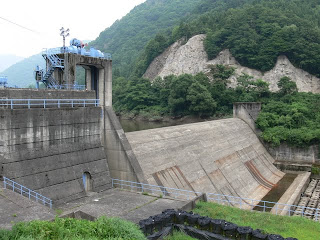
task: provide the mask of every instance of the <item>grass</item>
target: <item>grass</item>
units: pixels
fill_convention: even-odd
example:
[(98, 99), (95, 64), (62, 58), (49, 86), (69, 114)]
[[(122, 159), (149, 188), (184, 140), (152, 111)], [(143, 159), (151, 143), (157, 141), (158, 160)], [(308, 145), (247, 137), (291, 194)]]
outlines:
[(301, 217), (278, 216), (270, 213), (265, 213), (253, 211), (243, 210), (236, 208), (221, 205), (214, 203), (199, 202), (193, 212), (195, 212), (202, 216), (207, 216), (216, 219), (223, 219), (229, 222), (235, 223), (240, 226), (249, 226), (254, 229), (260, 229), (270, 234), (278, 234), (285, 238), (290, 237), (297, 238), (303, 240), (320, 240), (320, 223)]
[(145, 240), (146, 238), (140, 230), (138, 226), (133, 223), (116, 218), (112, 218), (101, 217), (97, 221), (91, 222), (86, 220), (82, 220), (69, 218), (56, 218), (55, 221), (33, 221), (26, 223), (19, 223), (13, 226), (12, 231), (4, 230), (0, 230), (0, 239), (3, 240), (19, 239), (37, 240), (46, 240), (57, 239), (76, 240), (86, 239), (97, 240), (101, 239), (114, 240), (128, 239), (139, 240)]

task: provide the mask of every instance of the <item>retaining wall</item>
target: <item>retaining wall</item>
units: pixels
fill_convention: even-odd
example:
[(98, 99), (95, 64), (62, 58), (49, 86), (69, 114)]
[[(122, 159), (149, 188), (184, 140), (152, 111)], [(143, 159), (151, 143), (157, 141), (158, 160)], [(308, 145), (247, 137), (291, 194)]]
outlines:
[[(37, 109), (0, 109), (0, 174), (13, 180), (52, 199), (56, 204), (78, 198), (86, 195), (83, 184), (82, 176), (84, 172), (90, 172), (92, 179), (92, 191), (100, 191), (111, 188), (111, 180), (104, 150), (101, 143), (100, 136), (101, 131), (100, 124), (101, 107), (87, 107), (85, 108)], [(73, 97), (68, 95), (68, 98)]]

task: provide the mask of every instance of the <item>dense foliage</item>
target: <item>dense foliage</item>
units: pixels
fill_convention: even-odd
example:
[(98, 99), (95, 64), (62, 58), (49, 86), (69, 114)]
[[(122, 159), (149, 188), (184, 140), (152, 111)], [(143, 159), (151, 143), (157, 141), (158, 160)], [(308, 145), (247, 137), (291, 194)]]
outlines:
[(257, 125), (263, 132), (262, 137), (265, 141), (270, 143), (274, 146), (280, 145), (280, 143), (285, 142), (293, 146), (302, 147), (320, 143), (320, 94), (302, 93), (294, 93), (277, 99), (277, 98), (271, 100), (263, 106), (262, 110), (257, 120)]
[(232, 0), (228, 1), (216, 0), (204, 0), (195, 7), (192, 15), (189, 16), (188, 21), (182, 22), (171, 30), (169, 34), (159, 34), (147, 44), (143, 53), (140, 58), (136, 67), (135, 73), (141, 76), (145, 71), (153, 59), (167, 47), (175, 41), (181, 38), (187, 39), (194, 35), (201, 33), (206, 33), (205, 47), (210, 59), (214, 58), (222, 50), (228, 48), (239, 63), (245, 66), (263, 71), (269, 70), (274, 66), (279, 55), (286, 55), (294, 65), (305, 70), (314, 75), (320, 76), (320, 32), (319, 24), (320, 22), (320, 2), (315, 0), (263, 0), (259, 1), (251, 0)]
[(93, 240), (108, 239), (112, 240), (119, 239), (129, 239), (142, 240), (146, 239), (138, 226), (130, 222), (115, 218), (108, 218), (102, 217), (93, 222), (85, 220), (72, 219), (56, 218), (54, 222), (46, 221), (33, 221), (25, 223), (22, 222), (15, 225), (11, 231), (7, 230), (0, 230), (0, 239), (6, 240), (19, 239), (38, 240), (61, 239), (87, 240), (88, 239)]
[(139, 55), (143, 50), (149, 40), (155, 36), (158, 32), (163, 31), (179, 23), (180, 19), (189, 15), (194, 8), (202, 0), (147, 0), (146, 2), (136, 7), (128, 14), (120, 20), (118, 20), (110, 27), (103, 31), (97, 39), (89, 44), (104, 52), (110, 52), (112, 55), (114, 66), (114, 70), (119, 74), (126, 76), (130, 74), (131, 66), (136, 60)]
[(233, 74), (234, 69), (220, 65), (212, 68), (210, 76), (213, 80), (201, 72), (195, 76), (187, 74), (179, 76), (168, 76), (163, 79), (157, 78), (151, 83), (148, 79), (133, 77), (128, 80), (122, 77), (115, 79), (113, 83), (113, 91), (114, 107), (117, 112), (126, 112), (130, 111), (138, 114), (144, 111), (151, 112), (153, 116), (159, 116), (164, 114), (174, 116), (195, 115), (201, 117), (207, 117), (215, 114), (222, 115), (230, 114), (232, 110), (232, 103), (237, 97), (237, 91), (227, 88), (227, 78)]

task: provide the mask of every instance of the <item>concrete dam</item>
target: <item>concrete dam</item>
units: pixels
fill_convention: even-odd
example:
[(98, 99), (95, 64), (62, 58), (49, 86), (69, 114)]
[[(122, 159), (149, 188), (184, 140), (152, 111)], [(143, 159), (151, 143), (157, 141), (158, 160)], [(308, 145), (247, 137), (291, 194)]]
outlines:
[(126, 136), (139, 163), (146, 179), (151, 184), (167, 187), (176, 188), (209, 193), (216, 193), (260, 200), (267, 194), (284, 175), (284, 174), (273, 165), (274, 160), (261, 143), (251, 128), (241, 119), (233, 118), (231, 119), (219, 120), (141, 131), (127, 133)]
[[(204, 122), (128, 133), (125, 134), (116, 116), (111, 107), (99, 106), (68, 106), (59, 108), (55, 107), (43, 108), (0, 109), (1, 165), (0, 175), (5, 176), (50, 198), (57, 204), (70, 201), (85, 196), (88, 191), (100, 192), (111, 188), (111, 178), (140, 182), (161, 186), (207, 193), (215, 193), (259, 200), (263, 198), (284, 175), (273, 164), (274, 160), (261, 143), (252, 129), (247, 123), (238, 118)], [(0, 93), (8, 98), (14, 95), (21, 98), (46, 99), (94, 99), (95, 91), (78, 92), (65, 90), (61, 91), (51, 90), (40, 91), (36, 90), (5, 90)], [(83, 180), (83, 174), (90, 174), (90, 186), (86, 186)]]

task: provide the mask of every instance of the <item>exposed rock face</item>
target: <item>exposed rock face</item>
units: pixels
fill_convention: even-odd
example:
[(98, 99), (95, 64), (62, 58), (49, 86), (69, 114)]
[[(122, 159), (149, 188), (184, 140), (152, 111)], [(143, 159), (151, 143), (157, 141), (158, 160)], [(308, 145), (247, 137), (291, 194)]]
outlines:
[(159, 56), (152, 62), (144, 75), (143, 76), (152, 80), (157, 76), (164, 77), (172, 74), (179, 75), (186, 73), (195, 75), (200, 72), (208, 72), (209, 68), (208, 65), (215, 64), (219, 64), (228, 65), (236, 68), (235, 74), (230, 79), (230, 86), (235, 87), (237, 83), (236, 78), (243, 73), (253, 76), (256, 79), (260, 78), (269, 83), (270, 83), (270, 91), (278, 91), (277, 83), (281, 77), (287, 76), (291, 78), (297, 85), (299, 91), (306, 92), (320, 93), (320, 79), (312, 75), (301, 69), (294, 67), (290, 62), (286, 56), (279, 56), (275, 67), (270, 71), (263, 73), (256, 70), (241, 66), (231, 54), (228, 49), (221, 51), (217, 57), (212, 60), (208, 60), (208, 57), (204, 48), (203, 41), (205, 39), (205, 35), (197, 35), (191, 38), (187, 43), (183, 45), (181, 40), (175, 43), (167, 49), (164, 53)]

